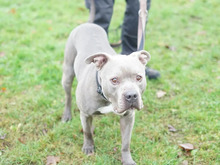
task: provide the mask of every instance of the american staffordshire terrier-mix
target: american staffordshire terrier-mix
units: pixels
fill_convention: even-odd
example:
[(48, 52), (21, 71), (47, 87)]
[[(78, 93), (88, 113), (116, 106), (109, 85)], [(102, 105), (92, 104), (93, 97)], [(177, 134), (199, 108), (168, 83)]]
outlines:
[(64, 58), (63, 71), (62, 84), (66, 94), (65, 109), (62, 119), (65, 122), (71, 119), (71, 89), (74, 76), (77, 78), (78, 83), (76, 91), (76, 99), (77, 105), (80, 110), (80, 117), (84, 134), (84, 142), (82, 150), (85, 154), (90, 154), (94, 152), (94, 144), (91, 127), (92, 125), (93, 115), (98, 114), (102, 114), (112, 112), (120, 116), (120, 125), (122, 140), (122, 146), (121, 151), (123, 164), (135, 164), (130, 152), (130, 145), (131, 135), (135, 117), (135, 109), (139, 110), (144, 107), (141, 96), (146, 87), (145, 66), (150, 59), (150, 56), (148, 52), (144, 51), (135, 52), (127, 56), (125, 55), (119, 55), (113, 50), (109, 44), (106, 32), (102, 28), (97, 25), (89, 23), (85, 23), (75, 28), (71, 33), (66, 44)]

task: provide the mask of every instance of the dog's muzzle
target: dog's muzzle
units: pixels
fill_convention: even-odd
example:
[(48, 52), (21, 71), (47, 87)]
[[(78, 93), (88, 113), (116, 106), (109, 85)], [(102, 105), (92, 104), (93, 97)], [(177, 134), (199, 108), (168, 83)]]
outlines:
[(119, 109), (115, 108), (114, 111), (118, 113), (122, 113), (128, 110), (136, 110), (134, 109), (140, 110), (142, 107), (140, 103), (140, 102), (139, 98), (140, 100), (138, 93), (135, 91), (128, 91), (124, 93), (123, 96), (122, 101), (123, 99), (123, 107), (120, 108), (122, 109)]
[(130, 91), (124, 94), (125, 101), (127, 102), (127, 103), (132, 105), (136, 103), (138, 99), (138, 95), (137, 92), (133, 92), (131, 91), (130, 93)]
[(137, 92), (135, 91), (129, 91), (124, 94), (125, 105), (125, 109), (140, 109), (139, 104), (139, 96)]

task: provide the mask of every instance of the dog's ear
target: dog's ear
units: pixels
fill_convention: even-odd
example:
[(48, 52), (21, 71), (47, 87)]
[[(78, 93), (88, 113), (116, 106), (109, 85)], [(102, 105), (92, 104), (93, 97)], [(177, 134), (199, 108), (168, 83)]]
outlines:
[(108, 61), (110, 57), (111, 56), (105, 53), (97, 53), (93, 55), (88, 57), (85, 61), (87, 64), (94, 63), (98, 70), (100, 70)]
[(138, 58), (143, 65), (146, 65), (150, 59), (151, 58), (150, 54), (146, 51), (144, 50), (140, 50), (142, 51), (135, 52), (131, 54), (131, 56), (135, 56), (138, 57)]

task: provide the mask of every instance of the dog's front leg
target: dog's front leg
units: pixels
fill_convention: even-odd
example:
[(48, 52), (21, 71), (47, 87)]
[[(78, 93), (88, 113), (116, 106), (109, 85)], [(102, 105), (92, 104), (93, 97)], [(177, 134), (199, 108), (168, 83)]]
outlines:
[(122, 156), (122, 161), (123, 165), (134, 165), (136, 164), (132, 158), (131, 156), (130, 149), (130, 144), (132, 131), (134, 123), (135, 117), (135, 112), (133, 111), (129, 111), (123, 116), (121, 116), (120, 120), (120, 124), (122, 140), (122, 150), (121, 148)]
[(83, 128), (84, 139), (84, 143), (82, 149), (83, 152), (88, 155), (88, 154), (92, 154), (94, 151), (94, 144), (92, 132), (92, 123), (93, 117), (87, 115), (82, 112), (80, 114), (81, 123)]

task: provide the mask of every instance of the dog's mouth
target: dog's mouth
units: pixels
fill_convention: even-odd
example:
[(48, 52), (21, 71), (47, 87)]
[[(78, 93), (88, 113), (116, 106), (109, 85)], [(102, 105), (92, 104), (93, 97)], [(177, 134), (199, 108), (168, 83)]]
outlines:
[(128, 111), (141, 110), (143, 108), (143, 104), (142, 100), (136, 99), (138, 100), (132, 101), (128, 101), (124, 99), (123, 99), (116, 104), (113, 104), (112, 102), (113, 108), (113, 112), (119, 115), (123, 115), (124, 113)]
[(115, 113), (119, 114), (123, 114), (128, 111), (131, 111), (136, 109), (140, 110), (138, 108), (132, 105), (130, 107), (122, 110), (118, 110), (116, 107), (114, 108), (113, 109)]
[(120, 114), (124, 113), (124, 112), (128, 110), (119, 111), (116, 107), (114, 108), (113, 109), (115, 113)]

